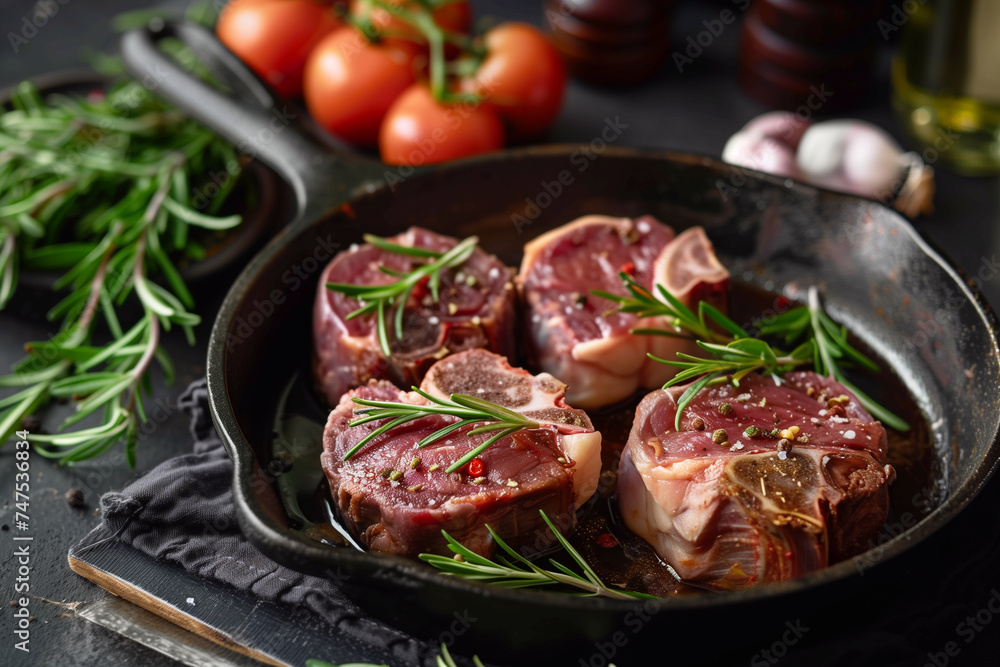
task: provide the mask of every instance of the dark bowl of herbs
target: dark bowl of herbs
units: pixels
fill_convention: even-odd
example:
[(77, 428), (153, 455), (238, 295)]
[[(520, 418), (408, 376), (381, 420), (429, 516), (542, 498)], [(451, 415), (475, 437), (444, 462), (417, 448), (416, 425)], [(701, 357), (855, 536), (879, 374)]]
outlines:
[[(0, 127), (6, 160), (0, 164), (0, 202), (38, 197), (34, 209), (21, 211), (32, 202), (20, 205), (8, 230), (23, 233), (16, 247), (20, 254), (8, 282), (40, 292), (60, 289), (62, 278), (93, 244), (103, 216), (109, 216), (109, 202), (124, 203), (127, 194), (155, 170), (136, 168), (135, 163), (151, 165), (176, 156), (168, 214), (181, 213), (181, 222), (172, 226), (173, 236), (164, 246), (180, 279), (188, 284), (212, 278), (246, 260), (283, 222), (280, 186), (272, 171), (250, 159), (153, 95), (138, 82), (83, 67), (49, 73), (0, 91)], [(224, 222), (207, 223), (196, 214), (217, 217)], [(38, 220), (35, 226), (22, 213)], [(56, 165), (45, 170), (43, 162)], [(173, 204), (181, 202), (188, 212)]]
[(41, 414), (53, 400), (72, 400), (75, 409), (54, 433), (38, 433), (39, 454), (68, 464), (91, 458), (124, 441), (127, 461), (133, 466), (139, 429), (146, 418), (143, 401), (152, 389), (151, 370), (158, 365), (167, 383), (172, 380), (172, 364), (161, 342), (170, 330), (180, 330), (193, 345), (198, 323), (195, 285), (210, 280), (226, 281), (285, 221), (281, 186), (271, 170), (239, 153), (235, 146), (156, 96), (155, 85), (111, 73), (74, 69), (23, 82), (0, 95), (0, 311), (14, 298), (40, 301), (59, 330), (47, 341), (25, 341), (26, 357), (0, 378), (0, 441), (6, 440), (28, 416)]

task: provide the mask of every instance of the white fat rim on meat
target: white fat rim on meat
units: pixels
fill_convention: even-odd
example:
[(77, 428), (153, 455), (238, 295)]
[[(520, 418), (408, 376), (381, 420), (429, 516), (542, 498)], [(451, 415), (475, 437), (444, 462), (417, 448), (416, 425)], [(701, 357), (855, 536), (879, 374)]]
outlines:
[[(602, 434), (596, 431), (585, 431), (581, 427), (542, 419), (532, 416), (535, 420), (556, 430), (560, 449), (574, 466), (572, 479), (575, 507), (580, 508), (598, 489), (602, 464), (601, 457)], [(455, 368), (455, 356), (484, 353), (501, 365), (505, 372), (527, 378), (531, 389), (530, 399), (526, 404), (515, 406), (511, 405), (503, 406), (523, 414), (537, 413), (553, 409), (560, 409), (556, 402), (563, 397), (567, 385), (546, 371), (535, 375), (523, 369), (512, 367), (507, 359), (491, 352), (470, 350), (437, 362), (428, 371), (421, 385), (422, 390), (435, 397), (445, 399), (449, 398), (434, 381), (436, 374)], [(426, 400), (415, 392), (408, 392), (409, 400), (417, 403)], [(549, 393), (542, 388), (547, 384), (556, 388)], [(512, 386), (509, 391), (516, 391)]]
[(602, 462), (601, 457), (602, 436), (600, 432), (593, 432), (559, 436), (562, 449), (575, 464), (573, 479), (575, 499), (575, 508), (582, 507), (598, 489)]

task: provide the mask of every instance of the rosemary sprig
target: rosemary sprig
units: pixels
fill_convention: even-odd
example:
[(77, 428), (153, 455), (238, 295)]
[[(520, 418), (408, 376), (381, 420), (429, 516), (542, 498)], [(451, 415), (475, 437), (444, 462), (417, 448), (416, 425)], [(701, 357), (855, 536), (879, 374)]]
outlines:
[(648, 354), (655, 360), (681, 370), (663, 386), (670, 387), (697, 379), (682, 394), (677, 401), (678, 409), (675, 418), (675, 429), (680, 430), (680, 419), (684, 410), (701, 390), (707, 386), (729, 382), (738, 387), (741, 379), (754, 372), (778, 376), (798, 366), (813, 363), (815, 345), (811, 341), (807, 341), (788, 354), (775, 350), (763, 340), (748, 337), (735, 340), (725, 345), (707, 343), (696, 341), (697, 345), (712, 356), (708, 359), (682, 353), (676, 353), (680, 361), (667, 360)]
[(460, 242), (445, 253), (441, 253), (422, 248), (398, 245), (372, 235), (364, 235), (364, 241), (391, 253), (432, 260), (408, 272), (399, 272), (383, 266), (378, 267), (384, 273), (399, 279), (393, 282), (377, 285), (327, 282), (326, 288), (342, 293), (359, 301), (362, 306), (347, 315), (348, 319), (375, 314), (378, 340), (383, 353), (387, 356), (392, 355), (386, 321), (389, 312), (393, 312), (395, 339), (403, 338), (403, 315), (406, 303), (412, 290), (426, 279), (434, 302), (439, 300), (442, 270), (460, 266), (472, 255), (478, 242), (478, 237), (470, 237)]
[[(50, 319), (61, 321), (61, 329), (51, 340), (26, 344), (27, 357), (0, 381), (0, 386), (19, 390), (0, 400), (0, 443), (6, 440), (25, 416), (33, 414), (52, 398), (73, 398), (77, 408), (55, 434), (31, 434), (39, 454), (71, 463), (95, 456), (124, 440), (127, 463), (134, 466), (139, 427), (146, 419), (142, 395), (151, 391), (150, 368), (157, 360), (169, 382), (173, 373), (170, 361), (160, 344), (161, 332), (177, 325), (193, 343), (193, 328), (201, 319), (190, 311), (194, 302), (174, 262), (200, 259), (207, 250), (190, 230), (201, 227), (203, 239), (240, 224), (240, 216), (215, 216), (229, 193), (240, 165), (234, 148), (158, 99), (137, 82), (126, 82), (87, 97), (53, 95), (44, 100), (30, 83), (21, 83), (9, 109), (0, 114), (0, 309), (15, 292), (19, 270), (64, 272), (55, 285), (69, 294), (49, 312)], [(217, 172), (230, 174), (229, 182), (203, 210), (197, 210), (196, 193)], [(117, 310), (134, 295), (143, 312), (129, 327), (123, 324)], [(65, 431), (96, 412), (100, 417), (99, 425)], [(93, 341), (102, 322), (112, 341), (101, 346)], [(164, 279), (163, 286), (148, 276), (154, 272)]]
[(487, 433), (494, 434), (447, 468), (447, 474), (458, 470), (499, 440), (520, 430), (540, 428), (540, 424), (516, 412), (480, 398), (461, 394), (451, 394), (450, 401), (435, 397), (414, 386), (413, 390), (428, 400), (430, 404), (419, 405), (357, 398), (352, 399), (355, 403), (367, 407), (354, 410), (359, 417), (348, 424), (352, 427), (384, 419), (390, 420), (363, 438), (344, 455), (344, 460), (348, 460), (376, 437), (408, 422), (432, 415), (450, 415), (460, 420), (433, 432), (416, 444), (418, 449), (437, 441), (458, 430), (471, 425), (480, 424), (467, 432), (469, 436)]
[[(664, 388), (688, 382), (693, 382), (679, 397), (675, 425), (679, 430), (683, 411), (703, 388), (729, 381), (738, 387), (740, 380), (750, 373), (757, 372), (777, 377), (797, 367), (810, 366), (819, 374), (832, 377), (849, 389), (872, 415), (891, 428), (901, 431), (909, 430), (907, 422), (882, 406), (847, 380), (841, 366), (842, 362), (853, 363), (877, 373), (880, 367), (849, 343), (846, 327), (837, 324), (822, 309), (817, 288), (810, 286), (807, 305), (791, 309), (763, 324), (756, 325), (760, 336), (781, 338), (787, 345), (799, 343), (791, 352), (785, 352), (768, 344), (765, 340), (751, 336), (738, 324), (704, 301), (699, 302), (697, 315), (657, 283), (656, 289), (661, 299), (649, 293), (624, 272), (620, 276), (630, 297), (595, 291), (596, 295), (617, 302), (617, 311), (632, 313), (641, 318), (659, 316), (667, 317), (675, 330), (649, 329), (633, 329), (634, 334), (659, 335), (693, 339), (699, 347), (710, 355), (708, 359), (678, 352), (678, 361), (661, 359), (650, 353), (652, 359), (680, 369), (676, 376), (665, 384)], [(711, 324), (718, 326), (725, 334), (712, 328)]]
[(487, 528), (502, 553), (492, 561), (471, 551), (449, 535), (446, 531), (441, 531), (451, 549), (461, 560), (435, 554), (420, 554), (420, 559), (447, 574), (509, 588), (521, 588), (545, 586), (560, 586), (584, 591), (586, 596), (620, 599), (650, 599), (652, 595), (608, 587), (552, 523), (543, 510), (538, 511), (563, 548), (583, 573), (578, 573), (553, 559), (549, 561), (556, 570), (546, 570), (527, 560), (508, 545), (487, 524)]
[[(306, 667), (389, 667), (386, 665), (379, 665), (372, 663), (345, 663), (338, 665), (321, 660), (313, 659), (308, 659), (306, 662)], [(440, 653), (436, 658), (436, 667), (458, 667), (450, 653), (446, 645), (442, 643)], [(473, 655), (472, 660), (474, 667), (485, 667), (477, 655)], [(615, 667), (612, 664), (608, 667)]]
[[(619, 276), (630, 296), (624, 296), (593, 289), (592, 294), (618, 304), (616, 311), (634, 314), (639, 318), (666, 317), (675, 330), (671, 331), (662, 329), (634, 329), (630, 333), (646, 335), (654, 335), (701, 340), (724, 343), (731, 341), (733, 336), (746, 339), (750, 335), (738, 325), (707, 302), (699, 301), (697, 315), (659, 284), (655, 286), (659, 298), (635, 282), (631, 276), (624, 272), (620, 272)], [(721, 335), (711, 327), (710, 320), (732, 336)]]

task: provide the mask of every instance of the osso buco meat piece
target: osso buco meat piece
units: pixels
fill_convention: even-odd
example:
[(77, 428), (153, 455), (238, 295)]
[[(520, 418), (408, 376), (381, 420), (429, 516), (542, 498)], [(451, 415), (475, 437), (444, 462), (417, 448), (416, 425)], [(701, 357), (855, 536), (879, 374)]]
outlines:
[[(379, 345), (374, 316), (365, 316), (348, 320), (347, 316), (361, 306), (356, 299), (327, 288), (327, 282), (375, 285), (391, 283), (397, 279), (379, 268), (406, 272), (429, 260), (385, 251), (365, 243), (338, 254), (325, 269), (318, 285), (313, 314), (314, 371), (317, 387), (331, 405), (335, 405), (345, 391), (373, 379), (387, 379), (401, 386), (418, 384), (429, 366), (450, 353), (475, 348), (486, 348), (506, 356), (515, 352), (515, 293), (507, 267), (494, 256), (476, 248), (470, 258), (459, 267), (442, 270), (440, 298), (435, 303), (425, 282), (412, 291), (405, 305), (403, 338), (396, 338), (389, 325), (391, 355), (387, 357)], [(456, 246), (456, 239), (413, 226), (405, 232), (388, 240), (395, 244), (445, 252)]]
[(350, 427), (356, 406), (353, 397), (422, 405), (429, 401), (416, 392), (403, 392), (385, 381), (373, 381), (345, 394), (330, 415), (324, 434), (324, 453), (320, 456), (341, 521), (371, 550), (415, 557), (419, 553), (450, 554), (440, 531), (444, 530), (476, 553), (489, 556), (495, 549), (487, 524), (515, 548), (536, 543), (546, 529), (539, 513), (540, 508), (565, 527), (572, 527), (576, 511), (597, 489), (601, 463), (601, 438), (585, 412), (567, 406), (562, 397), (566, 386), (545, 373), (535, 376), (523, 370), (512, 368), (503, 357), (478, 349), (455, 354), (431, 366), (420, 388), (438, 398), (461, 394), (479, 397), (520, 413), (539, 423), (541, 428), (521, 430), (494, 443), (477, 457), (479, 462), (448, 474), (445, 469), (486, 439), (490, 434), (468, 436), (469, 425), (419, 450), (418, 441), (459, 419), (448, 415), (429, 416), (401, 425), (367, 443), (357, 454), (345, 461), (345, 454), (383, 421)]
[(619, 274), (624, 271), (647, 291), (660, 284), (687, 306), (705, 300), (725, 311), (728, 271), (716, 260), (713, 249), (702, 228), (694, 227), (675, 237), (672, 229), (648, 215), (636, 219), (589, 215), (551, 231), (527, 243), (517, 280), (526, 309), (527, 347), (531, 362), (568, 384), (567, 401), (587, 410), (623, 400), (640, 388), (659, 387), (676, 372), (670, 367), (647, 358), (648, 352), (673, 360), (677, 351), (692, 351), (693, 343), (676, 338), (629, 334), (635, 328), (673, 328), (663, 317), (638, 318), (634, 314), (615, 312), (616, 303), (593, 295), (594, 289), (627, 296)]
[(888, 485), (894, 473), (886, 463), (887, 434), (842, 384), (808, 371), (786, 374), (780, 386), (771, 378), (751, 374), (736, 389), (729, 384), (701, 391), (682, 413), (680, 432), (674, 429), (678, 398), (685, 388), (680, 386), (651, 393), (640, 403), (629, 439), (620, 462), (617, 495), (625, 525), (646, 540), (686, 580), (725, 589), (790, 579), (859, 553), (881, 530), (888, 513)]

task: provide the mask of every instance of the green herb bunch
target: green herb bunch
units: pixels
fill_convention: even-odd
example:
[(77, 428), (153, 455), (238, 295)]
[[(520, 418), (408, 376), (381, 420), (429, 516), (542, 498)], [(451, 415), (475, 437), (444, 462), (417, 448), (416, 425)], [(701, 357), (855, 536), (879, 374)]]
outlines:
[(547, 570), (526, 559), (499, 537), (490, 526), (486, 526), (498, 547), (498, 554), (491, 560), (472, 552), (444, 531), (442, 533), (455, 557), (423, 553), (418, 556), (421, 560), (450, 575), (508, 588), (553, 587), (558, 591), (591, 597), (605, 597), (615, 599), (656, 599), (653, 595), (611, 587), (604, 583), (583, 557), (558, 530), (543, 510), (539, 510), (540, 515), (567, 554), (581, 572), (577, 572), (552, 558), (549, 563), (556, 569)]
[[(662, 359), (650, 354), (651, 358), (680, 370), (663, 388), (691, 382), (678, 400), (675, 428), (679, 429), (681, 414), (699, 392), (708, 386), (729, 382), (738, 387), (741, 379), (754, 372), (777, 376), (799, 367), (811, 367), (819, 374), (832, 377), (851, 390), (865, 408), (875, 417), (891, 428), (904, 431), (909, 429), (907, 422), (890, 411), (860, 390), (846, 378), (843, 367), (853, 365), (877, 372), (880, 367), (849, 343), (847, 329), (836, 323), (821, 307), (818, 290), (810, 287), (807, 305), (793, 308), (769, 320), (754, 323), (761, 337), (753, 337), (742, 327), (706, 302), (698, 302), (697, 314), (658, 284), (656, 296), (640, 286), (627, 274), (619, 275), (629, 296), (594, 291), (596, 295), (618, 303), (617, 311), (633, 313), (642, 318), (657, 316), (666, 318), (674, 329), (635, 329), (631, 333), (692, 339), (707, 354), (705, 358), (678, 352), (678, 360)], [(796, 345), (789, 353), (769, 344), (764, 338), (779, 339), (786, 345)]]
[[(160, 344), (161, 331), (179, 327), (193, 344), (193, 328), (201, 319), (191, 311), (195, 303), (178, 270), (178, 262), (202, 259), (208, 243), (240, 223), (240, 215), (219, 216), (220, 209), (231, 193), (240, 164), (233, 147), (157, 98), (139, 83), (129, 81), (86, 96), (51, 95), (44, 101), (32, 84), (23, 82), (0, 117), (0, 309), (14, 296), (21, 271), (62, 273), (54, 286), (67, 294), (47, 315), (61, 327), (51, 340), (26, 343), (27, 355), (0, 384), (18, 391), (0, 400), (0, 443), (6, 440), (22, 420), (54, 398), (72, 398), (77, 408), (55, 434), (31, 434), (40, 454), (69, 463), (90, 458), (125, 440), (127, 461), (133, 466), (139, 426), (146, 419), (142, 394), (150, 392), (150, 369), (155, 359), (170, 381), (172, 364)], [(221, 170), (232, 175), (202, 211), (192, 204), (193, 192)], [(100, 425), (74, 430), (67, 429), (95, 412), (102, 416)], [(130, 300), (141, 308), (122, 309)]]
[(415, 447), (419, 449), (431, 444), (465, 427), (480, 424), (469, 430), (465, 435), (470, 436), (489, 433), (494, 434), (451, 464), (444, 472), (451, 473), (460, 469), (496, 442), (523, 429), (539, 429), (539, 423), (517, 412), (480, 398), (462, 394), (450, 394), (450, 400), (438, 398), (412, 385), (412, 390), (428, 400), (427, 404), (411, 404), (387, 401), (379, 401), (354, 397), (352, 402), (365, 407), (354, 410), (358, 418), (349, 423), (350, 428), (386, 418), (390, 420), (367, 435), (349, 450), (344, 456), (344, 460), (348, 460), (375, 438), (403, 424), (432, 415), (446, 415), (457, 417), (459, 421), (447, 425), (425, 437)]

